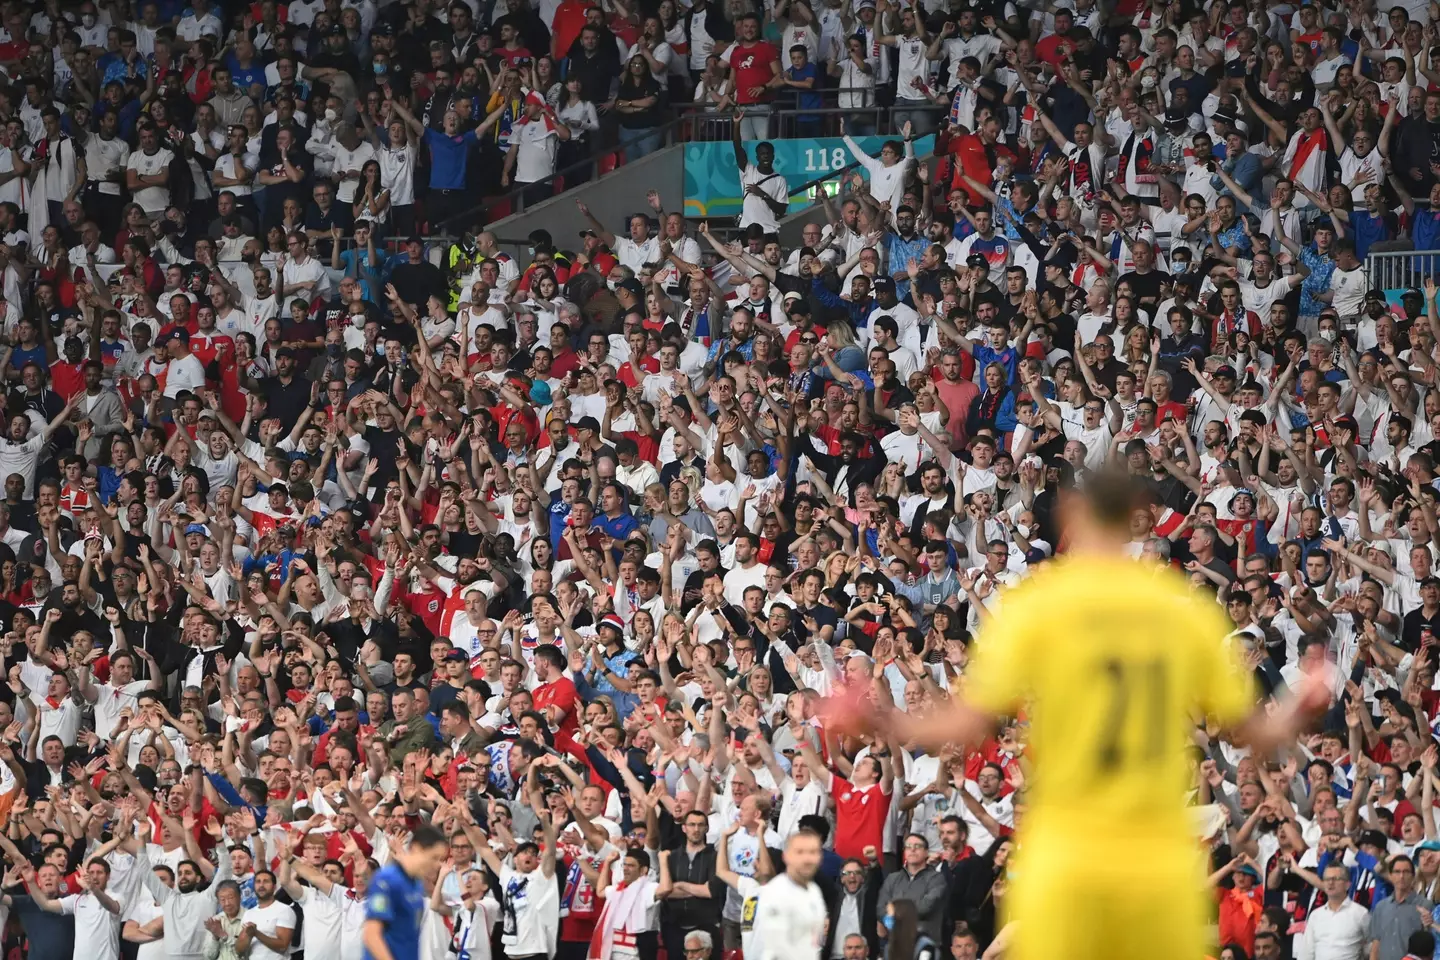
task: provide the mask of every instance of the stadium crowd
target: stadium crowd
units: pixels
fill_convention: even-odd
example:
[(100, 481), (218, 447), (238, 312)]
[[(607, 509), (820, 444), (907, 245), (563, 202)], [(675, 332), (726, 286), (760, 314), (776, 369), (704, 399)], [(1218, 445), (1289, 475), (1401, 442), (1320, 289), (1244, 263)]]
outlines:
[[(1057, 497), (1109, 464), (1149, 481), (1153, 504), (1133, 517), (1135, 562), (1178, 567), (1227, 613), (1263, 697), (1281, 698), (1305, 674), (1332, 676), (1335, 704), (1317, 728), (1277, 756), (1257, 756), (1202, 721), (1193, 729), (1193, 783), (1175, 787), (1212, 862), (1218, 956), (1231, 960), (1396, 960), (1437, 956), (1440, 575), (1437, 236), (1440, 231), (1440, 78), (1432, 3), (1093, 3), (692, 0), (403, 3), (51, 0), (0, 6), (0, 370), (7, 396), (0, 450), (0, 850), (5, 858), (0, 924), (19, 956), (89, 960), (360, 960), (720, 960), (932, 960), (1004, 954), (1006, 893), (1030, 768), (1023, 716), (984, 740), (936, 750), (827, 722), (826, 705), (860, 694), (918, 716), (963, 690), (972, 641), (1029, 571), (1065, 550)], [(643, 155), (681, 103), (730, 117), (744, 202), (736, 231), (688, 222), (651, 192), (622, 225), (578, 207), (578, 237), (533, 233), (522, 257), (484, 230), (444, 243), (427, 228), (479, 190), (548, 196), (554, 171), (616, 144)], [(818, 197), (798, 246), (780, 243), (781, 219), (798, 212), (769, 142), (789, 117), (803, 132), (892, 136)], [(1366, 256), (1399, 251), (1415, 286), (1391, 296), (1367, 283)]]

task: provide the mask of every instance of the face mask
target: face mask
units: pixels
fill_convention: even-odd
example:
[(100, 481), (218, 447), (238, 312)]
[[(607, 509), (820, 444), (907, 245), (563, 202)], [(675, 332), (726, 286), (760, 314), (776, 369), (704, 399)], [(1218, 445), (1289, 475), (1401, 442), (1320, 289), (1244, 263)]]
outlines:
[(82, 14), (82, 24), (87, 28), (93, 27), (96, 21), (96, 16), (92, 14)]
[(386, 72), (387, 66), (384, 62), (373, 62), (373, 70), (375, 74), (382, 75)]
[(893, 931), (895, 923), (895, 917), (888, 914), (882, 918), (882, 923), (887, 931)]
[(618, 289), (618, 282), (607, 278), (606, 283), (609, 290), (613, 292)]
[(329, 344), (326, 348), (327, 355), (333, 358), (337, 358), (343, 354), (343, 345), (339, 344)]
[(1328, 342), (1332, 342), (1336, 340), (1337, 332), (1335, 329), (1322, 329), (1319, 333), (1320, 337)]
[(338, 117), (337, 111), (332, 108), (327, 108), (324, 115), (326, 120), (329, 122), (334, 122)]
[(1030, 536), (1032, 528), (1026, 524), (1017, 524), (1016, 527), (1021, 536), (1028, 539)]

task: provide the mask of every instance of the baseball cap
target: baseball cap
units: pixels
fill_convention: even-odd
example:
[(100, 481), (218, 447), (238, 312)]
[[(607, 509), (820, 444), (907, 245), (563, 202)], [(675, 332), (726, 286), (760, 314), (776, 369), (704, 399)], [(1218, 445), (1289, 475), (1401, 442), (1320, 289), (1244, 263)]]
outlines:
[(449, 652), (444, 655), (442, 659), (448, 662), (468, 662), (468, 657), (464, 652), (458, 649), (452, 648)]
[(895, 283), (892, 277), (886, 276), (879, 276), (873, 280), (872, 285), (873, 289), (878, 290), (885, 289), (893, 292), (895, 289)]
[(966, 262), (967, 267), (976, 267), (988, 269), (989, 263), (983, 254), (973, 253), (967, 257)]
[(1414, 298), (1419, 299), (1423, 299), (1423, 295), (1422, 291), (1414, 287), (1406, 289), (1401, 295), (1401, 299), (1409, 299)]
[(591, 416), (583, 416), (576, 421), (576, 426), (577, 430), (588, 429), (592, 431), (599, 431), (599, 424), (595, 417)]
[(634, 278), (630, 278), (623, 281), (617, 286), (617, 290), (625, 290), (638, 299), (643, 296), (643, 286), (640, 281)]
[(783, 303), (788, 305), (790, 303), (796, 300), (803, 299), (803, 295), (797, 291), (791, 291), (784, 294)]
[(185, 532), (186, 537), (191, 534), (208, 535), (207, 529), (203, 524), (195, 523), (186, 525)]
[(327, 36), (345, 36), (345, 29), (340, 23), (335, 23), (330, 26)]
[(378, 35), (380, 36), (393, 37), (396, 33), (395, 27), (389, 22), (382, 21), (376, 24), (371, 31), (372, 36)]
[(1231, 365), (1222, 365), (1214, 371), (1213, 377), (1217, 378), (1224, 377), (1234, 380), (1236, 377), (1236, 371)]
[(163, 339), (163, 343), (167, 344), (175, 339), (188, 344), (189, 338), (189, 332), (183, 328), (175, 328), (168, 333)]
[(1360, 845), (1369, 845), (1374, 846), (1383, 851), (1388, 848), (1388, 842), (1385, 834), (1378, 830), (1366, 830), (1361, 833), (1359, 840)]
[(288, 357), (292, 359), (296, 359), (296, 353), (293, 348), (287, 346), (283, 346), (276, 350), (276, 357)]

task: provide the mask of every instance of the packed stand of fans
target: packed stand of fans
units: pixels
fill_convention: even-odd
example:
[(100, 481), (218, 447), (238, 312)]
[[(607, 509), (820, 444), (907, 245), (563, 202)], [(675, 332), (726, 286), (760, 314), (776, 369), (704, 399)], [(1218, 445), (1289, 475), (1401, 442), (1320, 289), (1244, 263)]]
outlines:
[[(1012, 832), (1024, 808), (1026, 726), (936, 752), (825, 728), (820, 699), (864, 688), (884, 705), (924, 713), (963, 685), (970, 641), (1030, 569), (1063, 550), (1056, 495), (1113, 461), (1153, 482), (1153, 506), (1133, 521), (1136, 562), (1179, 565), (1228, 612), (1265, 690), (1279, 698), (1301, 674), (1331, 670), (1338, 702), (1322, 726), (1282, 755), (1256, 757), (1196, 727), (1194, 806), (1214, 859), (1218, 938), (1230, 960), (1431, 956), (1440, 874), (1433, 725), (1440, 609), (1435, 255), (1406, 253), (1418, 282), (1393, 305), (1365, 282), (1367, 253), (1436, 247), (1440, 116), (1428, 5), (1140, 7), (807, 7), (629, 10), (568, 0), (546, 11), (325, 4), (128, 11), (86, 3), (6, 10), (0, 61), (12, 70), (0, 188), (7, 423), (0, 444), (0, 598), (7, 684), (0, 694), (0, 847), (9, 863), (1, 905), (31, 958), (387, 958), (364, 940), (367, 918), (411, 923), (422, 957), (779, 957), (791, 905), (767, 887), (793, 834), (824, 836), (825, 960), (1000, 954)], [(488, 231), (428, 252), (415, 229), (485, 179), (528, 185), (575, 139), (569, 106), (648, 132), (627, 106), (689, 88), (680, 62), (731, 116), (745, 204), (734, 243), (643, 196), (623, 226), (579, 210), (577, 238), (535, 234), (521, 263)], [(849, 176), (792, 249), (777, 238), (789, 205), (767, 123), (816, 33), (815, 58), (843, 91), (871, 85), (899, 135)], [(438, 832), (449, 853), (414, 912), (396, 876)], [(626, 24), (643, 29), (639, 72), (618, 73)], [(517, 47), (569, 54), (522, 64)]]

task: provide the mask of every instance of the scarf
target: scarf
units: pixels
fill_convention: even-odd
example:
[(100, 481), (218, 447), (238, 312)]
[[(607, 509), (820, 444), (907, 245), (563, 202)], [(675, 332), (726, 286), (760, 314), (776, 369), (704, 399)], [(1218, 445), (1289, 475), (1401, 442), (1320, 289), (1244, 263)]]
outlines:
[(1096, 180), (1097, 172), (1092, 163), (1093, 154), (1090, 147), (1080, 148), (1076, 146), (1070, 161), (1072, 193), (1087, 204), (1093, 204), (1098, 188)]
[(1148, 131), (1143, 135), (1131, 134), (1119, 156), (1119, 164), (1115, 180), (1123, 185), (1129, 183), (1128, 177), (1131, 173), (1129, 164), (1134, 163), (1133, 177), (1136, 184), (1157, 184), (1157, 176), (1153, 170), (1153, 162), (1154, 140)]
[(969, 131), (974, 129), (974, 115), (977, 104), (977, 96), (974, 90), (970, 87), (961, 82), (956, 87), (953, 95), (949, 113), (949, 122), (955, 126), (962, 126)]
[[(1054, 149), (1053, 143), (1047, 140), (1045, 144), (1038, 150), (1032, 150), (1030, 155), (1029, 170), (1033, 177), (1040, 177), (1043, 172), (1044, 161), (1050, 156)], [(1025, 111), (1033, 114), (1033, 107), (1026, 106)]]
[(601, 865), (598, 858), (586, 853), (582, 848), (575, 848), (567, 875), (560, 905), (562, 917), (572, 915), (579, 917), (594, 914), (596, 891), (584, 876), (579, 863), (580, 857), (588, 857), (596, 869)]
[(1288, 171), (1288, 178), (1295, 181), (1311, 156), (1318, 149), (1324, 149), (1328, 147), (1328, 139), (1324, 128), (1318, 128), (1311, 133), (1300, 132), (1295, 153)]
[(524, 120), (520, 123), (539, 123), (547, 133), (554, 132), (557, 125), (543, 96), (537, 91), (532, 90), (526, 95), (525, 102), (526, 106), (533, 105), (540, 107), (542, 111), (539, 118), (533, 121)]
[(646, 909), (654, 902), (653, 893), (657, 885), (648, 875), (632, 883), (622, 883), (610, 887), (590, 942), (586, 960), (609, 960), (618, 935), (623, 931), (627, 935), (620, 938), (633, 944), (635, 933), (643, 932), (646, 925)]
[(988, 422), (993, 423), (1001, 404), (1009, 391), (1003, 389), (998, 391), (986, 391), (979, 400), (978, 412), (981, 422)]

